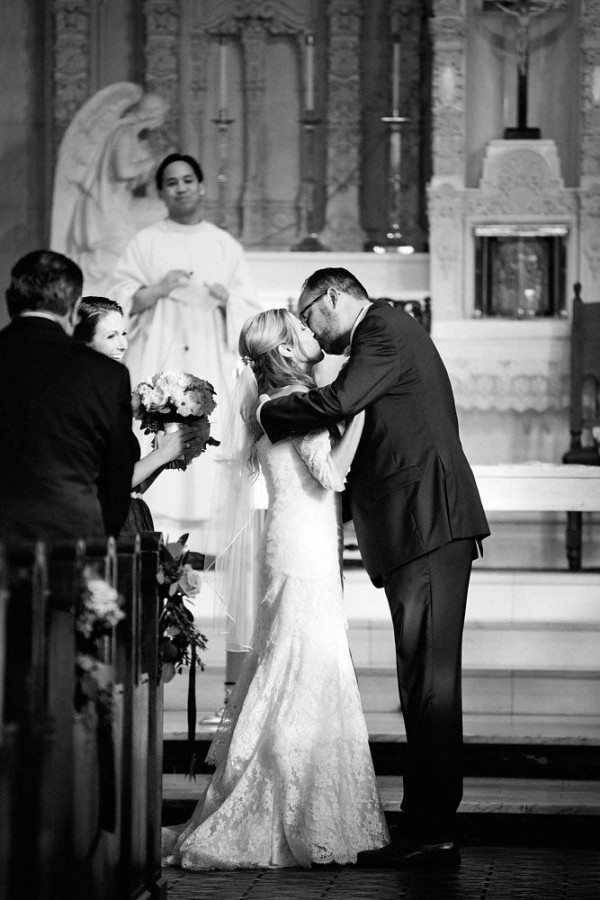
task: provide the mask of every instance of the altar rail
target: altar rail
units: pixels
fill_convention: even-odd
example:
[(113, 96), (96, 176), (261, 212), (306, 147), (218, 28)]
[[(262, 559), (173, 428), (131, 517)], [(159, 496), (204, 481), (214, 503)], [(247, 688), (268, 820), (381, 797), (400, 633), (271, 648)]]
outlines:
[[(542, 463), (515, 465), (474, 466), (473, 469), (485, 511), (539, 512), (548, 511), (569, 513), (600, 512), (600, 468), (582, 465), (558, 465)], [(577, 534), (567, 524), (566, 533), (566, 554), (570, 564), (574, 553), (581, 561), (581, 531)]]
[[(42, 543), (2, 553), (0, 561), (0, 896), (5, 900), (28, 897), (44, 900), (73, 896), (77, 900), (149, 900), (166, 897), (166, 884), (160, 868), (162, 737), (161, 693), (157, 687), (157, 567), (161, 535), (147, 534), (132, 539), (67, 543), (47, 548)], [(75, 616), (90, 565), (120, 592), (124, 617), (100, 645), (109, 680), (113, 682), (111, 715), (97, 717), (95, 704), (75, 711)]]
[(533, 462), (528, 464), (506, 465), (475, 465), (473, 469), (484, 507), (488, 511), (600, 511), (600, 469), (587, 466), (568, 466)]

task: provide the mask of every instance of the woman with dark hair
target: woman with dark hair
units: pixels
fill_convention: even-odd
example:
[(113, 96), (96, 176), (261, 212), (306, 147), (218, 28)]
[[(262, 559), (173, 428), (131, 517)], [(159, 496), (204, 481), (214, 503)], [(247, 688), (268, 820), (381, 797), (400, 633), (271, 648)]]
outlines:
[[(153, 531), (154, 525), (150, 511), (141, 495), (160, 473), (168, 463), (182, 456), (193, 444), (198, 432), (194, 426), (185, 426), (176, 432), (156, 435), (154, 449), (134, 464), (131, 501), (127, 519), (122, 528), (122, 532)], [(120, 362), (128, 346), (123, 311), (119, 304), (105, 297), (83, 297), (79, 309), (79, 320), (75, 327), (73, 336), (98, 352)], [(132, 432), (132, 442), (136, 440)]]
[[(163, 829), (163, 864), (191, 869), (270, 868), (356, 862), (358, 852), (384, 847), (389, 840), (368, 743), (368, 736), (347, 639), (339, 556), (340, 492), (362, 432), (364, 413), (349, 421), (342, 438), (333, 439), (328, 429), (273, 444), (263, 434), (259, 439), (249, 426), (261, 392), (274, 396), (311, 390), (313, 367), (324, 355), (312, 332), (286, 309), (269, 309), (244, 323), (238, 349), (246, 365), (238, 377), (235, 403), (222, 446), (223, 483), (234, 487), (215, 526), (223, 544), (216, 559), (215, 588), (226, 604), (229, 629), (236, 629), (252, 580), (252, 561), (257, 567), (256, 622), (247, 655), (207, 758), (217, 769), (187, 824)], [(255, 560), (244, 550), (244, 535), (253, 525), (249, 508), (241, 521), (239, 513), (253, 487), (252, 474), (261, 468), (268, 490), (268, 511)]]

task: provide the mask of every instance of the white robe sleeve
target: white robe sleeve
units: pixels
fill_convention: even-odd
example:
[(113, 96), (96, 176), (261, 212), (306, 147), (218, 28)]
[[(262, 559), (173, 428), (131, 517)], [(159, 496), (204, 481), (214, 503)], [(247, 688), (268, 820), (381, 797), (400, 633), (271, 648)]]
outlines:
[(133, 298), (138, 289), (152, 283), (152, 277), (146, 262), (147, 254), (142, 247), (139, 233), (129, 243), (124, 252), (118, 261), (113, 274), (112, 283), (110, 292), (111, 298), (122, 306), (126, 319), (130, 318)]

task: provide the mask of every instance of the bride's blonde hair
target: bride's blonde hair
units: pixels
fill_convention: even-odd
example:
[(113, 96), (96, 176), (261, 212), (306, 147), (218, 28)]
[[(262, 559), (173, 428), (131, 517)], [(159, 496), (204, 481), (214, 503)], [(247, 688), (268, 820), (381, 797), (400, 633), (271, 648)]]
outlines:
[(252, 366), (256, 379), (259, 393), (270, 393), (287, 385), (300, 383), (311, 388), (316, 386), (311, 376), (302, 371), (295, 361), (281, 354), (278, 348), (283, 344), (287, 344), (295, 350), (299, 349), (298, 334), (295, 325), (296, 319), (286, 308), (264, 310), (245, 321), (241, 330), (238, 349), (243, 360)]

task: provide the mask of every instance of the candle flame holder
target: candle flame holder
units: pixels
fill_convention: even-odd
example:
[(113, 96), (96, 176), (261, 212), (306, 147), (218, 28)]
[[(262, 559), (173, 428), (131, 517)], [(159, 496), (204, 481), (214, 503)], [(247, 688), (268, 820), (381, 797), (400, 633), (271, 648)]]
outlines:
[(402, 193), (401, 166), (402, 126), (410, 119), (399, 115), (397, 109), (394, 109), (392, 115), (380, 118), (388, 126), (389, 138), (389, 172), (388, 181), (389, 185), (388, 226), (385, 243), (372, 248), (378, 252), (396, 252), (408, 254), (414, 252), (414, 248), (405, 240), (401, 230), (402, 206)]
[(217, 117), (211, 120), (217, 126), (218, 144), (218, 163), (217, 186), (218, 190), (217, 205), (217, 225), (222, 228), (227, 229), (227, 198), (229, 158), (230, 127), (234, 123), (235, 119), (229, 117), (227, 108), (220, 108)]
[(320, 240), (316, 230), (316, 196), (315, 157), (316, 151), (315, 130), (322, 120), (313, 110), (306, 110), (300, 120), (303, 129), (302, 140), (301, 173), (300, 224), (300, 233), (305, 235), (291, 247), (291, 251), (308, 252), (319, 252), (327, 249)]

